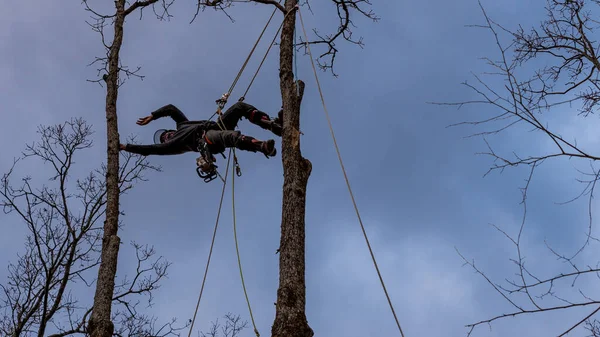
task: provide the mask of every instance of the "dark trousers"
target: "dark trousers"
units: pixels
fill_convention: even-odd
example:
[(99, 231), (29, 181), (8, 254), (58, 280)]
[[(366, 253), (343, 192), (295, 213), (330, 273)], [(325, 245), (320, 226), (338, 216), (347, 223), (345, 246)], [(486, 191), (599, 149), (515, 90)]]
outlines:
[(217, 130), (208, 130), (205, 134), (204, 141), (206, 141), (208, 149), (211, 153), (215, 154), (224, 152), (226, 148), (234, 147), (242, 150), (256, 152), (259, 148), (258, 144), (252, 143), (253, 137), (242, 135), (240, 131), (227, 130), (223, 131)]
[[(268, 118), (267, 114), (263, 112), (258, 110), (253, 106), (247, 103), (243, 102), (237, 102), (227, 109), (219, 119), (218, 123), (223, 127), (228, 130), (234, 130), (241, 119), (243, 117), (247, 118), (250, 122), (254, 124), (258, 124), (262, 118), (266, 116)], [(220, 130), (219, 126), (216, 127)]]

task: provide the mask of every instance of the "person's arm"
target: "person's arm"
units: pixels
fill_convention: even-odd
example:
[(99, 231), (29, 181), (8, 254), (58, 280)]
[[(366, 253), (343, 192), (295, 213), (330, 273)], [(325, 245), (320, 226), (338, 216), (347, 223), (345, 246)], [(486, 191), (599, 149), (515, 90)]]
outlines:
[(154, 120), (164, 117), (170, 117), (177, 123), (188, 121), (188, 119), (183, 112), (173, 105), (169, 104), (162, 107), (151, 113)]
[(124, 145), (123, 150), (132, 153), (139, 154), (144, 156), (153, 155), (174, 155), (181, 154), (187, 152), (186, 150), (179, 146), (174, 142), (169, 142), (165, 143), (148, 145), (126, 144)]

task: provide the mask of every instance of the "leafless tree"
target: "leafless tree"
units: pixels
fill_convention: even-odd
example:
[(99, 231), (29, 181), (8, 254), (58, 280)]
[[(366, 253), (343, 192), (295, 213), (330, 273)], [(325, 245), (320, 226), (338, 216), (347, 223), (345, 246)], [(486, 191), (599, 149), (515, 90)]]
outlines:
[[(508, 239), (515, 250), (515, 256), (511, 258), (516, 268), (516, 279), (508, 278), (503, 284), (494, 281), (472, 261), (463, 257), (464, 261), (483, 277), (507, 302), (514, 310), (467, 325), (470, 335), (477, 326), (490, 324), (500, 319), (528, 314), (543, 315), (550, 312), (584, 309), (588, 311), (580, 319), (566, 324), (565, 330), (557, 333), (562, 336), (584, 325), (594, 336), (598, 334), (598, 321), (592, 318), (600, 311), (600, 299), (592, 297), (589, 286), (582, 284), (582, 280), (594, 282), (600, 271), (597, 261), (584, 261), (581, 252), (597, 240), (593, 235), (593, 213), (592, 200), (600, 172), (596, 167), (600, 155), (574, 141), (561, 136), (557, 128), (549, 126), (548, 116), (560, 110), (562, 115), (566, 112), (584, 118), (596, 113), (600, 99), (600, 62), (597, 54), (600, 47), (597, 41), (598, 20), (594, 18), (594, 11), (599, 10), (600, 0), (546, 0), (546, 18), (539, 25), (528, 30), (521, 27), (511, 30), (493, 21), (480, 3), (485, 24), (473, 26), (485, 29), (493, 36), (499, 52), (499, 59), (484, 58), (492, 70), (482, 75), (475, 75), (475, 84), (463, 83), (480, 97), (475, 100), (449, 104), (460, 107), (465, 105), (482, 104), (487, 107), (485, 118), (460, 124), (486, 128), (474, 135), (485, 138), (488, 149), (485, 153), (495, 161), (489, 172), (519, 167), (528, 168), (529, 173), (522, 189), (523, 216), (518, 232), (511, 234), (497, 226), (497, 230)], [(584, 244), (571, 254), (558, 251), (546, 243), (549, 252), (562, 262), (555, 267), (563, 269), (559, 273), (549, 276), (542, 276), (534, 270), (539, 266), (528, 266), (523, 252), (523, 232), (526, 224), (528, 191), (536, 170), (547, 161), (555, 161), (562, 158), (568, 159), (574, 163), (583, 163), (587, 169), (576, 169), (577, 181), (583, 184), (582, 192), (565, 203), (583, 200), (589, 209), (589, 220)], [(509, 156), (496, 152), (488, 139), (497, 134), (522, 125), (538, 137), (537, 141), (551, 143), (553, 150), (544, 153), (522, 154), (515, 151)], [(579, 294), (575, 296), (568, 292), (571, 287), (579, 287)], [(498, 85), (485, 76), (502, 80)]]
[[(362, 16), (375, 21), (379, 20), (372, 11), (367, 9), (372, 4), (367, 0), (333, 0), (327, 3), (336, 7), (339, 24), (336, 32), (331, 34), (323, 34), (313, 29), (314, 39), (309, 41), (302, 40), (298, 43), (294, 40), (296, 25), (296, 7), (302, 5), (310, 9), (310, 1), (300, 3), (296, 0), (277, 1), (273, 0), (250, 0), (245, 2), (273, 6), (283, 17), (279, 46), (280, 50), (279, 60), (280, 86), (283, 108), (282, 157), (284, 175), (282, 213), (281, 236), (279, 251), (280, 262), (279, 288), (277, 292), (276, 315), (272, 330), (272, 337), (310, 337), (314, 334), (307, 321), (305, 311), (306, 302), (305, 277), (305, 212), (307, 183), (312, 169), (312, 163), (302, 156), (300, 145), (300, 106), (304, 90), (304, 81), (294, 81), (293, 64), (295, 49), (307, 48), (309, 44), (315, 48), (323, 46), (324, 50), (318, 58), (318, 62), (322, 70), (329, 70), (335, 76), (333, 69), (338, 50), (335, 45), (340, 39), (363, 46), (363, 39), (354, 39), (351, 29), (353, 25), (352, 18), (356, 16)], [(227, 10), (240, 2), (233, 0), (199, 0), (195, 18), (199, 11), (212, 8), (225, 13), (228, 17), (232, 18)]]
[[(322, 33), (316, 28), (312, 30), (314, 37), (312, 40), (306, 41), (300, 36), (300, 41), (294, 46), (306, 49), (306, 44), (317, 45), (323, 48), (321, 53), (316, 60), (321, 70), (326, 71), (330, 71), (332, 75), (337, 76), (333, 68), (338, 51), (336, 44), (340, 39), (360, 47), (364, 47), (364, 41), (362, 37), (355, 37), (352, 29), (355, 27), (353, 20), (354, 16), (362, 16), (375, 22), (380, 19), (369, 7), (373, 4), (368, 0), (332, 0), (328, 2), (336, 8), (338, 24), (337, 32), (327, 33)], [(241, 1), (233, 0), (197, 0), (197, 10), (192, 20), (196, 18), (200, 11), (203, 11), (209, 8), (223, 12), (229, 18), (234, 21), (233, 17), (226, 11)], [(310, 0), (296, 0), (290, 5), (289, 1), (284, 1), (284, 4), (276, 0), (248, 0), (243, 2), (261, 4), (265, 4), (274, 6), (283, 14), (287, 13), (289, 6), (299, 5), (304, 6), (312, 12)]]
[[(81, 119), (74, 119), (59, 125), (39, 127), (40, 140), (27, 146), (22, 156), (2, 178), (0, 182), (1, 205), (5, 214), (14, 214), (28, 227), (24, 253), (18, 255), (17, 262), (9, 264), (7, 281), (0, 285), (0, 335), (13, 337), (46, 336), (58, 337), (85, 334), (88, 320), (92, 309), (90, 304), (78, 298), (82, 290), (93, 287), (94, 273), (100, 261), (102, 230), (99, 221), (106, 214), (107, 190), (102, 178), (108, 168), (104, 165), (73, 181), (74, 165), (79, 154), (92, 147), (92, 127)], [(145, 299), (151, 302), (153, 291), (159, 287), (159, 283), (166, 274), (169, 263), (161, 258), (154, 259), (155, 251), (150, 247), (132, 243), (137, 255), (137, 267), (133, 272), (133, 279), (123, 278), (117, 286), (112, 301), (117, 309), (112, 317), (118, 326), (113, 336), (166, 336), (174, 334), (178, 329), (173, 326), (174, 321), (157, 327), (155, 318), (138, 311), (140, 301)], [(125, 154), (118, 175), (119, 190), (121, 195), (130, 190), (136, 183), (144, 180), (143, 174), (147, 170), (157, 170), (143, 158)], [(38, 168), (35, 179), (27, 175), (19, 180), (16, 176), (19, 164), (25, 163)], [(45, 171), (48, 175), (47, 183), (42, 183)]]
[(594, 319), (595, 320), (586, 320), (585, 323), (585, 329), (591, 333), (585, 337), (599, 337), (600, 335), (600, 322)]
[(212, 322), (211, 329), (207, 332), (200, 332), (200, 337), (238, 337), (240, 333), (243, 329), (247, 328), (249, 322), (245, 321), (242, 321), (239, 315), (235, 316), (228, 312), (224, 317), (225, 321), (225, 325), (221, 325), (218, 319), (214, 322)]
[[(105, 56), (96, 59), (93, 63), (101, 65), (98, 72), (102, 75), (102, 80), (97, 80), (98, 84), (103, 80), (106, 84), (106, 103), (105, 107), (107, 127), (107, 163), (106, 178), (107, 194), (106, 217), (103, 232), (101, 261), (98, 273), (98, 279), (94, 301), (94, 305), (89, 324), (89, 332), (92, 337), (111, 337), (114, 330), (114, 325), (111, 321), (111, 306), (115, 288), (115, 279), (120, 241), (118, 235), (119, 213), (119, 185), (118, 180), (120, 143), (117, 118), (117, 107), (118, 89), (124, 82), (119, 78), (123, 73), (126, 77), (139, 76), (139, 69), (131, 70), (121, 64), (120, 51), (123, 41), (123, 30), (126, 17), (137, 11), (142, 15), (144, 9), (151, 8), (158, 19), (163, 20), (169, 18), (168, 10), (174, 0), (138, 0), (131, 3), (126, 0), (114, 0), (115, 10), (112, 14), (102, 14), (95, 10), (89, 5), (88, 0), (83, 0), (86, 10), (91, 13), (95, 21), (89, 24), (93, 30), (99, 33), (106, 52)], [(108, 42), (105, 37), (104, 30), (110, 24), (113, 29), (112, 41)]]

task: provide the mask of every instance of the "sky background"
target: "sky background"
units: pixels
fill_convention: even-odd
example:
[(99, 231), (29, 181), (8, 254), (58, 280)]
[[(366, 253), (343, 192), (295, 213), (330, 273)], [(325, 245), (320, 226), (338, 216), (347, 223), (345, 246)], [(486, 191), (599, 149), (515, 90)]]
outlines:
[[(488, 106), (471, 106), (458, 110), (426, 103), (475, 99), (475, 94), (459, 84), (488, 69), (480, 57), (499, 55), (489, 33), (465, 25), (484, 23), (477, 1), (435, 1), (379, 1), (371, 7), (382, 19), (376, 24), (357, 16), (355, 34), (364, 37), (365, 49), (340, 41), (335, 67), (339, 77), (318, 73), (351, 184), (379, 266), (406, 336), (465, 336), (467, 324), (507, 312), (511, 307), (478, 275), (464, 265), (456, 249), (496, 280), (514, 277), (514, 247), (489, 224), (496, 224), (512, 234), (517, 232), (522, 214), (520, 189), (528, 172), (519, 168), (483, 177), (492, 163), (489, 157), (475, 155), (486, 149), (482, 138), (464, 138), (480, 129), (469, 127), (447, 128), (451, 124), (492, 115)], [(0, 99), (2, 106), (0, 171), (5, 172), (28, 143), (37, 139), (36, 127), (82, 117), (95, 126), (94, 148), (80, 154), (77, 169), (81, 175), (105, 161), (105, 89), (85, 80), (96, 78), (95, 68), (86, 65), (104, 53), (100, 39), (84, 22), (90, 17), (79, 2), (64, 3), (13, 1), (5, 3), (0, 18)], [(314, 164), (307, 191), (306, 224), (307, 318), (316, 336), (399, 336), (360, 229), (333, 146), (308, 57), (298, 57), (298, 76), (307, 83), (301, 116), (302, 154)], [(135, 134), (139, 141), (149, 143), (155, 130), (174, 125), (166, 118), (140, 128), (134, 121), (169, 102), (177, 106), (191, 119), (208, 119), (215, 110), (214, 100), (226, 91), (272, 10), (270, 6), (239, 4), (230, 11), (236, 23), (209, 9), (190, 25), (194, 2), (177, 1), (171, 10), (172, 20), (159, 22), (148, 11), (141, 22), (135, 14), (126, 20), (122, 62), (132, 67), (141, 66), (145, 80), (130, 79), (119, 91), (118, 112), (121, 138)], [(221, 187), (219, 183), (204, 184), (195, 174), (195, 153), (176, 156), (148, 158), (164, 172), (149, 172), (147, 179), (121, 199), (124, 227), (119, 234), (124, 244), (120, 254), (119, 277), (131, 270), (133, 259), (130, 241), (153, 245), (172, 265), (148, 312), (166, 320), (176, 316), (183, 321), (192, 317), (208, 253)], [(244, 176), (235, 179), (237, 222), (245, 281), (258, 328), (264, 337), (270, 334), (276, 299), (283, 173), (280, 155), (270, 160), (259, 154), (237, 151)], [(530, 266), (543, 277), (570, 269), (549, 254), (544, 241), (571, 254), (582, 244), (588, 223), (586, 201), (559, 207), (555, 203), (575, 197), (582, 187), (574, 181), (576, 167), (585, 168), (586, 163), (558, 161), (544, 163), (532, 181), (524, 248)], [(228, 188), (211, 267), (195, 327), (206, 331), (211, 321), (230, 311), (249, 319), (239, 275), (232, 232), (231, 193)], [(506, 319), (477, 329), (474, 336), (556, 336), (593, 310), (585, 310)], [(277, 59), (279, 49), (275, 47), (245, 101), (273, 115), (281, 107)], [(490, 16), (509, 27), (535, 25), (544, 15), (542, 1), (482, 1)], [(546, 122), (587, 149), (600, 145), (595, 115), (584, 120), (568, 109), (546, 116)], [(498, 151), (533, 154), (552, 150), (544, 138), (516, 127), (489, 139)], [(0, 265), (7, 265), (23, 249), (24, 224), (12, 214), (0, 216)], [(328, 0), (312, 4), (314, 15), (303, 9), (307, 29), (334, 30), (335, 7)], [(243, 92), (280, 20), (275, 22), (232, 96), (234, 101)], [(244, 120), (238, 125), (243, 132), (262, 140), (273, 135)], [(592, 245), (582, 257), (582, 264), (596, 265), (598, 248)], [(25, 161), (22, 172), (44, 170), (36, 162)], [(580, 280), (579, 286), (595, 286), (594, 277)], [(565, 290), (574, 301), (580, 299), (567, 284)], [(94, 290), (80, 295), (83, 300), (91, 299)], [(5, 267), (0, 268), (0, 281), (6, 278)], [(253, 336), (251, 327), (241, 336)]]

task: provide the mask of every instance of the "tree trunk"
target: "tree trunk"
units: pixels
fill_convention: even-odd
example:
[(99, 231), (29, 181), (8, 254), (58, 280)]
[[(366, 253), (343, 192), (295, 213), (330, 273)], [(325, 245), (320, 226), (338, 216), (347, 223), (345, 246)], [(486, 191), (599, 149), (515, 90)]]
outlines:
[[(300, 105), (305, 84), (300, 81), (294, 85), (293, 66), (295, 15), (291, 14), (287, 16), (282, 28), (280, 48), (280, 86), (282, 97), (284, 114), (283, 119), (284, 126), (282, 137), (282, 157), (284, 177), (283, 192), (281, 235), (279, 255), (280, 261), (279, 288), (277, 292), (276, 315), (272, 329), (272, 337), (312, 337), (314, 333), (308, 324), (305, 312), (306, 300), (305, 277), (305, 215), (306, 189), (312, 166), (309, 160), (302, 157), (300, 146)], [(297, 0), (285, 0), (285, 11), (293, 10)], [(298, 84), (299, 96), (296, 88)]]
[(112, 337), (114, 325), (111, 319), (111, 304), (114, 290), (120, 239), (117, 235), (119, 219), (119, 183), (118, 179), (119, 163), (119, 138), (116, 107), (118, 94), (119, 62), (119, 54), (123, 37), (123, 28), (125, 17), (125, 0), (115, 0), (116, 14), (114, 25), (114, 38), (110, 50), (108, 61), (108, 73), (105, 80), (107, 86), (106, 105), (107, 139), (107, 171), (106, 175), (107, 193), (106, 216), (102, 246), (101, 261), (98, 273), (98, 278), (92, 314), (88, 327), (88, 332), (91, 337)]

